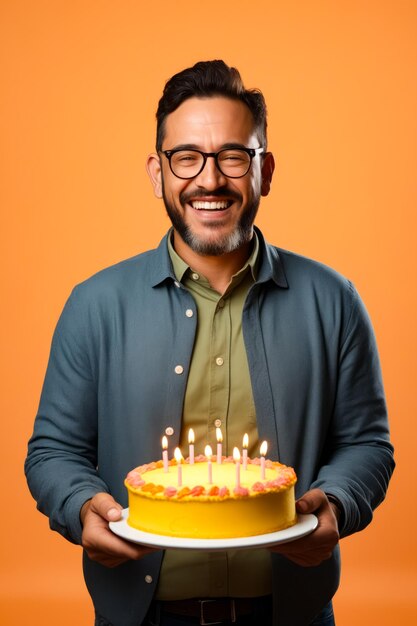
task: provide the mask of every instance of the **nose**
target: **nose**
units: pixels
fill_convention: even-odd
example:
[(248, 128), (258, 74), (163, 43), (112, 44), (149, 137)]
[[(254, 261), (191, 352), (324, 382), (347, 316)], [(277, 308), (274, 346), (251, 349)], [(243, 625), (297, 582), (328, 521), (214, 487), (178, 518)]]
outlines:
[(197, 186), (207, 189), (217, 189), (217, 188), (225, 185), (227, 181), (226, 177), (222, 173), (218, 168), (215, 160), (214, 156), (208, 156), (206, 159), (205, 165), (203, 169), (200, 173), (195, 180)]

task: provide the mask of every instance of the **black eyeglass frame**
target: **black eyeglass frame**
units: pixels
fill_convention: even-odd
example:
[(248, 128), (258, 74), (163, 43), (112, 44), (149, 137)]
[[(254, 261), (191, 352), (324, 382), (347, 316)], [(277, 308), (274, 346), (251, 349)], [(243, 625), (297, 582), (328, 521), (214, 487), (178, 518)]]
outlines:
[[(184, 148), (180, 148), (169, 150), (162, 150), (160, 151), (168, 160), (171, 172), (178, 178), (184, 180), (189, 180), (198, 176), (203, 170), (209, 157), (214, 158), (217, 169), (221, 172), (222, 175), (228, 178), (237, 179), (241, 178), (247, 175), (251, 168), (253, 158), (258, 154), (262, 154), (265, 150), (263, 147), (255, 148), (250, 148), (239, 146), (235, 148), (224, 148), (217, 152), (204, 152), (200, 150), (192, 148), (188, 149)], [(247, 153), (250, 157), (250, 161), (246, 172), (238, 176), (231, 176), (224, 173), (221, 168), (218, 162), (218, 157), (223, 152), (230, 151), (232, 150), (240, 150)], [(187, 177), (179, 176), (174, 171), (171, 164), (171, 158), (175, 153), (184, 152), (196, 152), (203, 156), (203, 162), (201, 168), (197, 173)]]

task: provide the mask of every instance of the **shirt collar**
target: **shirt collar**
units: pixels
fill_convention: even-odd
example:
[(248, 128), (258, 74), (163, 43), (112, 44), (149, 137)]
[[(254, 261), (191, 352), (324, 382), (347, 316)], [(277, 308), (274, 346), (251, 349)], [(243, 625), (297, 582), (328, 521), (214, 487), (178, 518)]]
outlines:
[[(168, 235), (167, 243), (168, 247), (168, 251), (172, 264), (174, 273), (176, 277), (177, 281), (181, 282), (187, 272), (193, 271), (191, 267), (178, 255), (174, 248), (172, 241), (172, 228)], [(242, 268), (234, 275), (234, 277), (244, 273), (250, 269), (254, 282), (256, 281), (259, 256), (259, 241), (256, 233), (254, 231), (252, 252)]]
[(257, 280), (258, 283), (266, 282), (271, 280), (277, 284), (280, 288), (288, 288), (288, 284), (283, 264), (279, 252), (278, 248), (268, 244), (265, 239), (261, 231), (257, 227), (253, 227), (258, 236), (259, 240), (261, 260)]
[[(256, 282), (260, 283), (272, 280), (281, 288), (288, 288), (288, 285), (283, 265), (279, 253), (278, 249), (267, 244), (261, 231), (256, 227), (253, 228), (257, 238), (257, 242), (247, 263), (249, 263), (252, 256), (256, 251), (256, 258), (251, 272), (255, 272)], [(162, 240), (153, 255), (149, 273), (151, 284), (155, 287), (167, 280), (178, 281), (174, 264), (169, 251), (169, 247), (173, 248), (170, 240), (172, 227)], [(177, 255), (184, 267), (184, 271), (188, 270), (188, 265)]]
[(169, 256), (172, 263), (173, 270), (177, 280), (181, 282), (183, 278), (186, 273), (190, 268), (186, 262), (178, 255), (174, 248), (172, 241), (173, 229), (171, 229), (168, 234), (167, 243)]

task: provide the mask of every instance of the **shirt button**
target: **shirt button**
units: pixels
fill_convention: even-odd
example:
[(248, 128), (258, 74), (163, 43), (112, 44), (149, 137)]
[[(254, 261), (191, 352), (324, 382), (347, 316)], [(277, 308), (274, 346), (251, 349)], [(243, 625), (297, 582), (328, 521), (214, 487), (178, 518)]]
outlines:
[(191, 275), (192, 279), (195, 281), (199, 280), (200, 277), (198, 273), (194, 272)]
[(214, 424), (216, 428), (220, 428), (222, 424), (222, 421), (220, 419), (216, 419), (214, 422)]
[(186, 316), (190, 318), (192, 317), (194, 313), (192, 309), (187, 309), (185, 313)]
[(221, 357), (217, 357), (216, 359), (216, 363), (218, 366), (222, 366), (224, 363), (224, 359)]
[(179, 365), (175, 366), (174, 370), (176, 374), (182, 374), (184, 370), (183, 366)]
[(153, 582), (153, 579), (151, 575), (146, 575), (145, 578), (145, 582), (149, 584)]
[(222, 309), (223, 307), (224, 309), (225, 303), (223, 299), (222, 299), (221, 298), (218, 302), (218, 308)]
[(165, 430), (165, 434), (168, 436), (172, 436), (174, 433), (174, 429), (171, 427), (167, 427)]

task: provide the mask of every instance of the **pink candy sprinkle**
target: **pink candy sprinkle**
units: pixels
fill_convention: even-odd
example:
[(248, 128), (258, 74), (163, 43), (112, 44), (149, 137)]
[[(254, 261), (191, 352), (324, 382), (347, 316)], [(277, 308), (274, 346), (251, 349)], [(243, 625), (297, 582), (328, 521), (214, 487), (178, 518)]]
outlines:
[(126, 480), (132, 487), (137, 487), (141, 486), (145, 484), (145, 482), (141, 477), (141, 476), (138, 471), (133, 470), (127, 475)]
[(176, 495), (177, 491), (178, 490), (174, 487), (167, 487), (164, 491), (164, 495), (167, 497), (172, 497)]
[(133, 470), (129, 472), (126, 478), (126, 480), (131, 481), (129, 480), (135, 479), (139, 476), (140, 478), (140, 474), (138, 471), (134, 470)]
[(266, 487), (270, 489), (276, 489), (282, 486), (287, 484), (287, 482), (284, 478), (280, 477), (280, 478), (275, 479), (266, 483), (265, 484)]
[(247, 496), (249, 495), (249, 491), (247, 488), (243, 487), (236, 487), (233, 492), (235, 495), (242, 496)]

